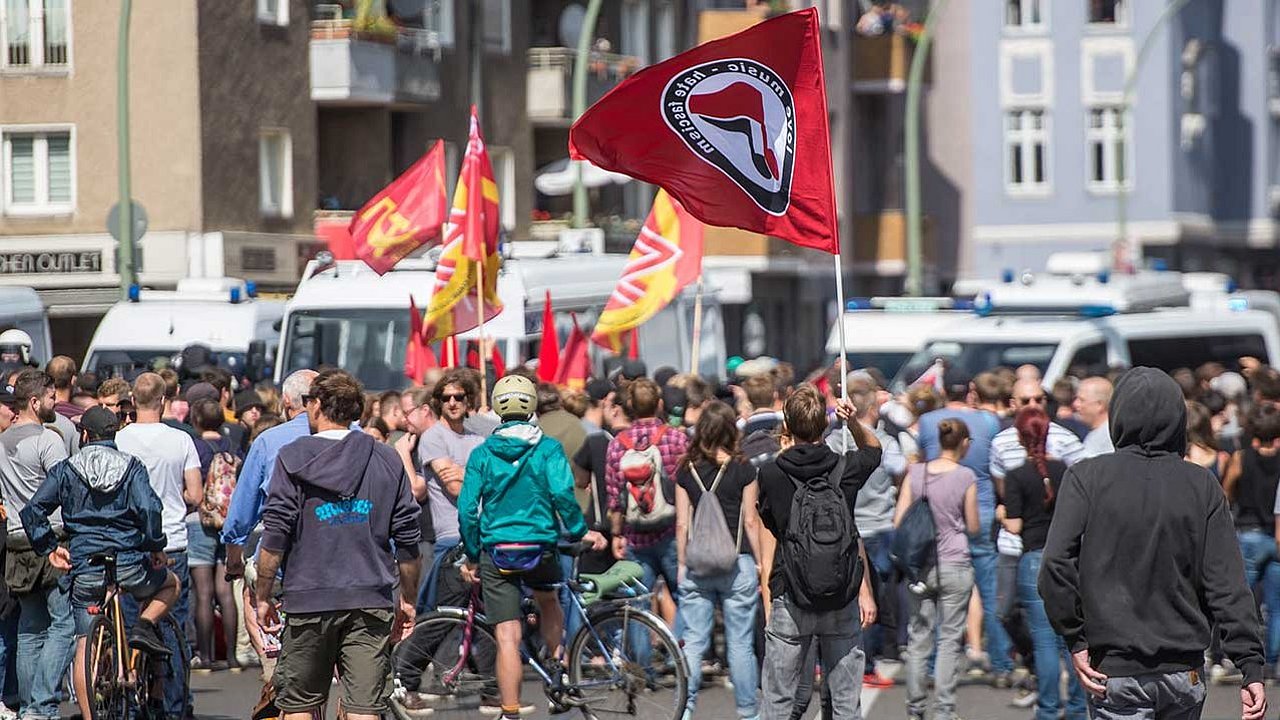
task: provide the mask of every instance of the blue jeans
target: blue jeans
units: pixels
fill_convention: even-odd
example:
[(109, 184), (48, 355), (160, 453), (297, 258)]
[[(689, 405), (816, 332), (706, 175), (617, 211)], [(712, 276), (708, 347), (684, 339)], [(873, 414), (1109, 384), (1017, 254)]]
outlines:
[(7, 618), (0, 620), (0, 699), (16, 696), (17, 690), (17, 677), (16, 668), (18, 613), (16, 607)]
[[(678, 560), (674, 536), (666, 540), (642, 549), (635, 549), (628, 544), (626, 558), (641, 565), (643, 569), (642, 582), (650, 591), (654, 591), (658, 576), (662, 577), (677, 604), (677, 613), (676, 626), (672, 631), (676, 638), (681, 637), (683, 630), (682, 619), (678, 604)], [(648, 638), (648, 632), (640, 623), (635, 623), (628, 644), (632, 647), (639, 667), (648, 667), (651, 654), (651, 644)], [(647, 609), (648, 599), (639, 603)]]
[[(187, 641), (185, 633), (190, 613), (190, 577), (186, 550), (166, 552), (171, 562), (169, 569), (177, 578), (180, 584), (179, 598), (169, 614), (181, 634), (176, 636), (170, 631), (167, 622), (158, 628), (170, 653), (169, 670), (164, 683), (164, 702), (166, 715), (171, 718), (182, 718), (193, 705), (189, 684), (184, 681), (188, 672), (186, 664), (190, 656), (189, 647), (182, 647)], [(137, 601), (126, 592), (121, 598), (126, 624), (132, 626), (138, 619), (140, 607)]]
[(875, 659), (882, 657), (884, 646), (891, 642), (897, 644), (897, 619), (900, 615), (897, 604), (898, 596), (893, 579), (893, 567), (890, 557), (894, 535), (893, 530), (885, 532), (863, 536), (863, 543), (869, 561), (876, 572), (879, 582), (876, 600), (878, 606), (877, 621), (863, 633), (863, 639), (868, 671), (874, 668)]
[(20, 612), (17, 628), (17, 667), (19, 695), (25, 718), (58, 718), (61, 699), (61, 682), (74, 654), (74, 625), (69, 592), (56, 585), (19, 596)]
[(437, 539), (433, 547), (433, 561), (425, 582), (421, 585), (416, 609), (417, 613), (422, 614), (436, 609), (437, 590), (436, 586), (442, 557), (451, 550), (461, 544), (460, 538), (441, 540)]
[(683, 649), (689, 672), (687, 713), (694, 711), (702, 679), (702, 660), (711, 641), (717, 605), (722, 608), (725, 630), (725, 640), (738, 717), (753, 718), (757, 713), (757, 690), (759, 679), (754, 646), (755, 618), (759, 608), (760, 590), (756, 564), (752, 555), (740, 553), (735, 571), (716, 576), (706, 577), (687, 576), (679, 586), (680, 615), (684, 618)]
[(1260, 598), (1267, 611), (1265, 658), (1267, 663), (1274, 666), (1280, 653), (1280, 557), (1277, 553), (1277, 542), (1273, 536), (1261, 530), (1245, 530), (1237, 533), (1244, 564), (1247, 585), (1253, 590), (1262, 582)]
[(994, 514), (988, 514), (984, 510), (979, 534), (968, 536), (976, 586), (980, 596), (983, 613), (983, 623), (987, 647), (992, 669), (996, 674), (1012, 672), (1013, 668), (1009, 638), (1000, 620), (998, 610), (998, 551), (987, 530), (994, 520)]
[(569, 581), (574, 579), (574, 572), (575, 558), (568, 555), (560, 555), (560, 563), (563, 577), (566, 581), (560, 585), (559, 598), (564, 619), (564, 641), (567, 647), (582, 625), (582, 618), (572, 598), (573, 593), (569, 586)]
[(1068, 696), (1066, 706), (1066, 720), (1085, 720), (1087, 716), (1086, 698), (1075, 673), (1064, 640), (1053, 631), (1037, 588), (1037, 582), (1043, 554), (1042, 550), (1026, 551), (1020, 559), (1017, 578), (1018, 598), (1023, 607), (1033, 643), (1038, 696), (1036, 720), (1057, 720), (1062, 709), (1060, 679), (1064, 668), (1068, 676)]

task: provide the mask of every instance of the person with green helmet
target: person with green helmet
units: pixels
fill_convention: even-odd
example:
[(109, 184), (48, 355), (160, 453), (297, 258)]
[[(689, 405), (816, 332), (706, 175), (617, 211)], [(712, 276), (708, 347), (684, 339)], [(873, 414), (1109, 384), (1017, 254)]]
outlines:
[(606, 544), (599, 532), (589, 532), (573, 491), (573, 475), (561, 444), (531, 423), (537, 404), (537, 388), (530, 379), (510, 374), (493, 385), (492, 407), (503, 422), (470, 456), (458, 501), (459, 527), (467, 558), (462, 577), (471, 582), (480, 581), (487, 619), (494, 624), (498, 647), (497, 676), (503, 718), (520, 717), (521, 653), (522, 631), (520, 600), (522, 586), (530, 587), (540, 612), (540, 628), (547, 652), (543, 665), (553, 679), (562, 682), (564, 673), (560, 663), (564, 619), (557, 592), (563, 579), (557, 548), (558, 541), (589, 539), (598, 551)]

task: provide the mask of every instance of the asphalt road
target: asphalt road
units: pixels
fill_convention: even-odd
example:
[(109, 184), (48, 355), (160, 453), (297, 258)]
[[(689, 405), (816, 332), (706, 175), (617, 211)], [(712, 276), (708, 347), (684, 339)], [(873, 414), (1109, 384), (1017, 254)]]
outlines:
[[(203, 720), (243, 720), (258, 697), (259, 687), (256, 673), (250, 672), (235, 674), (224, 672), (214, 674), (194, 676), (192, 681), (197, 717)], [(1023, 709), (1009, 706), (1015, 694), (1009, 690), (997, 690), (979, 683), (962, 684), (958, 692), (958, 711), (960, 716), (972, 720), (1030, 720), (1034, 714), (1034, 708)], [(890, 689), (865, 691), (863, 695), (864, 717), (868, 720), (903, 720), (905, 716), (905, 693), (902, 685)], [(732, 691), (717, 681), (700, 693), (697, 717), (712, 720), (731, 720), (735, 715)], [(1240, 717), (1238, 686), (1211, 685), (1204, 718), (1208, 720), (1234, 720)], [(473, 711), (445, 704), (439, 708), (433, 719), (450, 720), (480, 717)], [(1275, 717), (1274, 708), (1280, 707), (1280, 687), (1267, 689), (1271, 708), (1268, 717)], [(542, 697), (534, 684), (526, 684), (525, 699)], [(531, 716), (536, 720), (546, 719), (545, 703), (537, 702), (540, 711)]]

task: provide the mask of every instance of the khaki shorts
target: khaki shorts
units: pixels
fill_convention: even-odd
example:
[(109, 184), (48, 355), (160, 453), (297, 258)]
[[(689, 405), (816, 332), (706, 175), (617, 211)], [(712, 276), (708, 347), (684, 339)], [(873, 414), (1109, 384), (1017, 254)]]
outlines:
[(553, 591), (558, 589), (563, 577), (557, 551), (544, 551), (537, 566), (528, 571), (511, 573), (500, 570), (495, 564), (489, 552), (485, 551), (480, 558), (481, 587), (486, 619), (493, 624), (516, 620), (522, 616), (521, 603), (523, 586), (538, 591)]
[(327, 703), (335, 666), (342, 689), (341, 700), (344, 708), (348, 713), (378, 714), (386, 711), (391, 671), (390, 635), (395, 614), (389, 609), (367, 609), (312, 613), (291, 613), (285, 617), (281, 650), (273, 681), (277, 693), (276, 705), (283, 712), (306, 712)]

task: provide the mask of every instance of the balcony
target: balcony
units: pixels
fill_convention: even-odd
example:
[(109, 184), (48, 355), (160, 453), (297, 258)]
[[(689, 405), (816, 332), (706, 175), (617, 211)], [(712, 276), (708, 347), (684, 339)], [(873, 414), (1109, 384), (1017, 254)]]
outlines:
[(352, 29), (350, 20), (316, 20), (312, 25), (310, 46), (311, 99), (321, 105), (380, 105), (428, 103), (440, 99), (438, 43), (434, 34), (424, 30), (401, 30), (388, 34), (363, 33)]
[[(915, 44), (911, 39), (899, 34), (876, 36), (856, 36), (853, 43), (853, 73), (852, 90), (859, 93), (900, 93), (905, 91)], [(924, 82), (928, 84), (930, 75), (929, 66), (925, 65)]]
[[(528, 117), (537, 125), (550, 126), (568, 126), (573, 120), (572, 83), (575, 60), (577, 56), (576, 50), (559, 47), (529, 48), (527, 78)], [(586, 102), (589, 106), (641, 67), (641, 61), (637, 57), (595, 52), (591, 52), (588, 61), (587, 94)]]
[[(853, 235), (853, 262), (856, 270), (873, 272), (880, 275), (904, 275), (907, 267), (906, 238), (906, 216), (902, 210), (885, 210), (877, 213), (861, 213), (854, 216)], [(926, 259), (933, 256), (932, 247), (933, 243), (932, 230), (928, 216), (923, 223), (922, 254)]]

